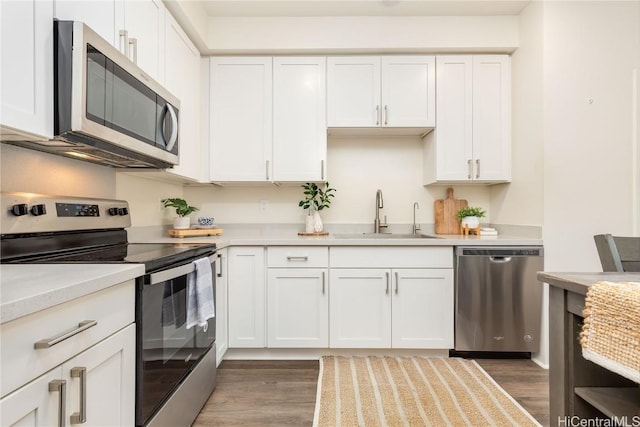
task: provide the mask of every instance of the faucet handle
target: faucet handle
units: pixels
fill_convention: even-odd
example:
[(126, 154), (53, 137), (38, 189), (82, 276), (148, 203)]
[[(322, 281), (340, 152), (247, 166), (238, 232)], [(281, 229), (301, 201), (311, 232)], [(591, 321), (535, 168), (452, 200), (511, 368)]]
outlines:
[(380, 228), (387, 228), (388, 226), (387, 221), (387, 217), (385, 214), (384, 218), (384, 222), (383, 220), (379, 225)]

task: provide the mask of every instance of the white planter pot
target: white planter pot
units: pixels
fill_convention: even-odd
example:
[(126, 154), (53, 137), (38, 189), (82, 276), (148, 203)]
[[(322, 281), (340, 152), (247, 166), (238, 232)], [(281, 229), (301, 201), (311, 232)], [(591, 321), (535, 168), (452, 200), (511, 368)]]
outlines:
[(314, 216), (312, 215), (306, 215), (305, 218), (305, 232), (308, 233), (313, 233), (314, 231)]
[(465, 228), (465, 226), (468, 226), (468, 228), (474, 228), (474, 229), (478, 227), (480, 223), (479, 222), (479, 218), (475, 216), (466, 216), (468, 217), (464, 217), (461, 221), (461, 228)]
[(318, 211), (314, 211), (313, 220), (313, 227), (314, 231), (318, 233), (323, 231), (323, 224), (321, 218), (321, 217)]
[(190, 218), (187, 216), (183, 217), (175, 217), (173, 223), (174, 229), (189, 229), (190, 227)]

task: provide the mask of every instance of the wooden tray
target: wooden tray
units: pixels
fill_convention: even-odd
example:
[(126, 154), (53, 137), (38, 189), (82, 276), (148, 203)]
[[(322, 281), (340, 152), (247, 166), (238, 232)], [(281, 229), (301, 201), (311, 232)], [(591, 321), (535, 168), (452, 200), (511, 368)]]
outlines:
[(174, 237), (182, 238), (186, 237), (205, 236), (209, 236), (220, 235), (223, 233), (223, 229), (219, 228), (191, 228), (189, 229), (172, 229), (168, 230), (169, 236)]
[(329, 233), (325, 231), (321, 231), (323, 232), (298, 232), (298, 235), (301, 236), (325, 236), (329, 235)]

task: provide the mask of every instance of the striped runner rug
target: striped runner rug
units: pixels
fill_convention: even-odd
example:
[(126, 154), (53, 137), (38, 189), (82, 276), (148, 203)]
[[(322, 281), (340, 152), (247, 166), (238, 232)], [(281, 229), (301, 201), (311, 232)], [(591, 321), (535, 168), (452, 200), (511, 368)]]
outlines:
[(475, 361), (456, 358), (392, 357), (348, 357), (324, 356), (321, 361), (313, 426), (457, 426), (541, 426), (538, 422), (529, 414), (490, 377)]

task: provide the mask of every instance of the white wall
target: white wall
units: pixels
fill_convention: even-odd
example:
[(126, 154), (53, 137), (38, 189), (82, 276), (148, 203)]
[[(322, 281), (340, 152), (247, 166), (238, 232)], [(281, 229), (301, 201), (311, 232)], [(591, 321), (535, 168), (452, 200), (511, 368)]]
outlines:
[[(425, 188), (422, 184), (422, 141), (418, 138), (346, 138), (330, 137), (328, 147), (327, 174), (330, 185), (338, 190), (331, 208), (322, 212), (323, 222), (328, 223), (373, 224), (375, 213), (375, 196), (377, 188), (383, 191), (384, 207), (380, 215), (386, 215), (389, 224), (410, 224), (413, 220), (413, 203), (417, 201), (420, 206), (416, 217), (417, 223), (434, 223), (433, 200), (446, 198), (446, 187), (433, 187)], [(257, 187), (185, 187), (184, 194), (189, 202), (202, 208), (202, 212), (215, 217), (218, 223), (303, 223), (305, 212), (297, 206), (303, 195), (299, 185), (279, 186), (266, 185)], [(467, 199), (470, 204), (478, 205), (489, 211), (485, 222), (491, 221), (488, 187), (480, 186), (466, 187), (455, 187), (455, 197)]]
[(633, 203), (634, 197), (633, 180), (638, 167), (634, 145), (638, 143), (633, 131), (638, 122), (638, 111), (633, 109), (633, 76), (640, 63), (640, 2), (611, 1), (571, 2), (544, 2), (543, 23), (544, 57), (543, 61), (544, 83), (544, 238), (546, 253), (546, 269), (550, 271), (602, 271), (592, 236), (601, 232), (630, 236), (633, 232), (633, 219), (640, 207)]
[(167, 198), (183, 198), (183, 188), (181, 184), (168, 183), (144, 178), (144, 171), (132, 174), (124, 173), (117, 173), (115, 185), (117, 198), (129, 201), (132, 226), (153, 226), (167, 224), (171, 224), (172, 220), (175, 216), (175, 210), (170, 208), (163, 208), (161, 200)]
[(55, 195), (62, 195), (83, 197), (116, 198), (114, 169), (81, 161), (71, 159), (60, 156), (48, 154), (6, 144), (0, 144), (1, 168), (1, 190), (7, 192), (28, 192)]
[(542, 226), (543, 220), (544, 193), (543, 178), (543, 132), (544, 128), (543, 117), (543, 69), (542, 2), (532, 2), (519, 16), (520, 46), (512, 56), (512, 182), (507, 184), (491, 186), (491, 204), (492, 218), (494, 223)]
[(391, 16), (299, 17), (210, 17), (208, 24), (207, 54), (293, 53), (302, 52), (307, 53), (376, 52), (473, 52), (471, 51), (511, 53), (518, 45), (518, 16)]

